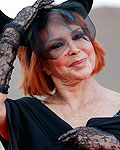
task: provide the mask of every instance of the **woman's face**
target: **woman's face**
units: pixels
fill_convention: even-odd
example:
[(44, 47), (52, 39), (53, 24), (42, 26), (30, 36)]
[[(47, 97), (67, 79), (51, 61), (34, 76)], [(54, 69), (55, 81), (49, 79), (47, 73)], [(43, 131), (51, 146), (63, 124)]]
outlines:
[(79, 80), (83, 80), (89, 77), (93, 71), (95, 66), (95, 54), (94, 49), (91, 43), (86, 35), (83, 35), (83, 39), (81, 36), (83, 33), (82, 28), (81, 30), (80, 26), (73, 24), (69, 24), (70, 29), (61, 23), (62, 22), (56, 21), (50, 21), (48, 24), (49, 39), (48, 44), (47, 46), (50, 47), (50, 54), (53, 55), (61, 55), (59, 58), (52, 60), (46, 60), (45, 63), (44, 70), (46, 70), (46, 73), (52, 77), (53, 80), (53, 82), (55, 78), (61, 80)]

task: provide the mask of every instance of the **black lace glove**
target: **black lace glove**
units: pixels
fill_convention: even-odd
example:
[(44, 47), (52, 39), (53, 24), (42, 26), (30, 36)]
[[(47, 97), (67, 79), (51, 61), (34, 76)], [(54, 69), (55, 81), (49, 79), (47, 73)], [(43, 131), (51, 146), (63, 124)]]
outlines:
[(5, 26), (3, 32), (0, 37), (0, 93), (8, 94), (9, 82), (11, 78), (11, 74), (14, 67), (13, 68), (13, 63), (16, 57), (18, 47), (20, 43), (20, 38), (28, 28), (35, 17), (38, 11), (38, 9), (45, 8), (49, 8), (51, 3), (54, 1), (52, 0), (37, 0), (34, 4), (33, 6), (30, 6), (22, 9), (17, 15), (14, 20), (9, 23), (6, 25)]
[(61, 136), (60, 136), (58, 140), (58, 144), (66, 145), (73, 144), (74, 144), (76, 150), (120, 150), (120, 142), (112, 135), (108, 133), (104, 132), (101, 130), (91, 127), (78, 127), (74, 129), (69, 131)]

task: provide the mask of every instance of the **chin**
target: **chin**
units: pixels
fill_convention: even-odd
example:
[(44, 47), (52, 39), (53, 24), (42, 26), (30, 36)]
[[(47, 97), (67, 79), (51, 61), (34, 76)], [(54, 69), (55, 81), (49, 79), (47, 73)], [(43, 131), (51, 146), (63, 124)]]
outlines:
[(84, 73), (79, 75), (78, 78), (80, 80), (84, 80), (90, 78), (92, 74), (92, 72), (87, 72), (89, 73)]
[(83, 80), (89, 78), (90, 78), (90, 75), (91, 77), (94, 69), (94, 66), (90, 66), (89, 68), (86, 68), (80, 71), (79, 73), (79, 77)]

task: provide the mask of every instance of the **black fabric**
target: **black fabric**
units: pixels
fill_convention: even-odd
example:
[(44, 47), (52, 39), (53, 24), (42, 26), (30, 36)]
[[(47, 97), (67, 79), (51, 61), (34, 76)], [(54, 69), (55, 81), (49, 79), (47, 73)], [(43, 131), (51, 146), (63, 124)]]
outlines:
[(14, 19), (10, 18), (7, 16), (0, 10), (0, 35), (2, 33), (3, 29), (4, 26), (8, 23)]
[(97, 118), (93, 118), (89, 119), (86, 126), (91, 127), (96, 127), (103, 130), (104, 131), (105, 131), (113, 135), (119, 140), (120, 140), (120, 116), (113, 116), (115, 117), (111, 117)]
[[(90, 19), (85, 9), (81, 3), (74, 1), (68, 2), (70, 1), (66, 1), (58, 5), (54, 6), (50, 9), (43, 9), (39, 10), (37, 15), (30, 27), (26, 33), (26, 41), (27, 45), (31, 51), (32, 50), (40, 59), (57, 59), (63, 54), (66, 49), (65, 48), (67, 44), (65, 43), (67, 43), (64, 38), (59, 38), (64, 40), (57, 40), (58, 43), (62, 43), (62, 45), (60, 46), (55, 46), (55, 43), (51, 45), (49, 40), (54, 37), (50, 37), (50, 33), (48, 25), (51, 20), (52, 19), (55, 23), (56, 21), (71, 31), (73, 31), (69, 25), (69, 24), (75, 24), (79, 26), (80, 26), (81, 30), (82, 31), (80, 31), (82, 36), (78, 36), (77, 40), (80, 40), (79, 43), (81, 40), (81, 38), (85, 40), (84, 36), (87, 37), (87, 41), (94, 41), (95, 39), (96, 34), (96, 30), (94, 25)], [(42, 38), (41, 32), (43, 29), (44, 27), (45, 29), (45, 33), (47, 33), (46, 36), (47, 36), (45, 42)], [(76, 32), (77, 35), (80, 34), (79, 32)], [(78, 14), (79, 17), (78, 17), (74, 14)]]
[[(26, 97), (19, 99), (14, 101), (14, 100), (7, 99), (5, 103), (6, 104), (8, 121), (9, 123), (9, 129), (10, 139), (9, 143), (0, 137), (0, 139), (3, 144), (5, 148), (5, 150), (28, 150), (26, 149), (33, 150), (73, 150), (73, 149), (72, 145), (66, 146), (59, 146), (56, 144), (57, 140), (58, 137), (69, 130), (73, 129), (71, 126), (59, 117), (47, 107), (38, 100), (34, 98)], [(118, 117), (98, 118), (93, 118), (89, 119), (86, 125), (86, 126), (91, 127), (96, 127), (114, 135), (115, 136), (120, 140), (120, 116), (116, 116)]]
[(70, 1), (75, 1), (81, 3), (84, 7), (86, 9), (87, 13), (89, 13), (92, 7), (93, 1), (94, 0), (67, 0)]
[[(93, 1), (94, 0), (75, 0), (77, 1), (71, 0), (69, 0), (65, 2), (73, 3), (71, 2), (77, 2), (81, 4), (84, 8), (86, 10), (87, 14), (89, 13), (92, 7)], [(3, 29), (4, 26), (8, 23), (14, 19), (10, 18), (7, 16), (0, 10), (0, 35), (2, 33)], [(22, 38), (20, 44), (22, 46), (28, 46), (28, 43), (26, 43), (26, 35), (23, 37)], [(62, 4), (61, 2), (60, 6)], [(44, 0), (43, 2), (45, 3)], [(26, 33), (27, 35), (27, 32)]]
[(0, 135), (0, 140), (2, 144), (5, 149), (6, 150), (8, 149), (8, 141), (4, 140)]
[(71, 129), (73, 128), (70, 126), (58, 117), (43, 104), (38, 100), (33, 98), (27, 97), (17, 100), (13, 100), (7, 99), (5, 103), (6, 104), (8, 120), (9, 124), (9, 129), (10, 139), (9, 143), (8, 150), (72, 150), (72, 146), (68, 147), (64, 146), (57, 146), (56, 141), (57, 143), (57, 138), (62, 134), (66, 132)]
[[(3, 29), (4, 26), (8, 23), (14, 19), (10, 18), (7, 16), (0, 10), (0, 35), (2, 33)], [(85, 10), (86, 8), (87, 13), (89, 13), (92, 7), (93, 1), (94, 0), (75, 0), (80, 3), (84, 6)], [(72, 1), (74, 0), (67, 0), (71, 2)]]

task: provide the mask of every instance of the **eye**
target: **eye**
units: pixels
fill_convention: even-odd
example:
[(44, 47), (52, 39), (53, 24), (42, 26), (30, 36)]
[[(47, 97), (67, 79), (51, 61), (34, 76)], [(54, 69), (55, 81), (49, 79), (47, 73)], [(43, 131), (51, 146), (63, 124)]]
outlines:
[(64, 46), (65, 43), (63, 42), (58, 42), (56, 43), (51, 46), (50, 46), (49, 50), (50, 48), (50, 50), (59, 48), (63, 46)]
[(72, 39), (72, 40), (76, 40), (82, 38), (83, 36), (83, 34), (82, 33), (78, 33), (74, 35)]
[(87, 40), (88, 41), (89, 40), (87, 36), (88, 35), (86, 35), (83, 33), (77, 33), (73, 36), (72, 40), (77, 40), (82, 38), (83, 39)]

